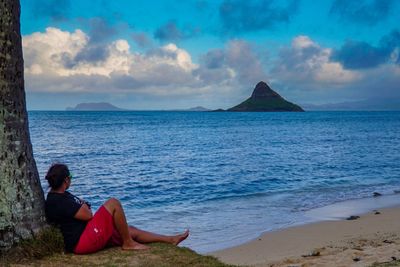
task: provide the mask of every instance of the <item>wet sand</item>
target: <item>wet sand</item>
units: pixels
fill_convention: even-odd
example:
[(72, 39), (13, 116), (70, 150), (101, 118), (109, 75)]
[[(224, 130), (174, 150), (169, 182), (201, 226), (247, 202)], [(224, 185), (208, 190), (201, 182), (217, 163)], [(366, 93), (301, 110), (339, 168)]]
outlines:
[[(382, 208), (362, 214), (355, 212), (356, 205), (352, 201), (310, 212), (311, 216), (322, 216), (329, 220), (266, 233), (254, 240), (239, 246), (210, 253), (226, 263), (255, 266), (368, 266), (376, 262), (389, 262), (400, 258), (400, 205), (388, 208)], [(354, 220), (347, 220), (343, 218), (339, 220), (332, 220), (350, 212), (360, 217)], [(360, 207), (370, 204), (368, 199), (357, 208), (361, 208), (361, 212), (366, 212)], [(400, 195), (393, 195), (392, 199), (400, 199)], [(343, 212), (339, 213), (341, 204)], [(326, 215), (331, 212), (332, 218)]]

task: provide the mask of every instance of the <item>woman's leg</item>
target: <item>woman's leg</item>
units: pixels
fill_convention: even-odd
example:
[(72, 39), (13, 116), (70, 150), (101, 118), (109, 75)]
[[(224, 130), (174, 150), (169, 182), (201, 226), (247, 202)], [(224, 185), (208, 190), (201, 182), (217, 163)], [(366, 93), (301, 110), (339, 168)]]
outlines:
[(170, 236), (162, 235), (142, 230), (132, 226), (129, 226), (129, 232), (132, 238), (137, 241), (141, 243), (161, 242), (168, 243), (175, 245), (177, 245), (188, 237), (189, 233), (189, 230), (187, 230), (183, 233), (178, 235)]
[(147, 249), (148, 247), (133, 240), (132, 239), (129, 230), (124, 211), (121, 204), (118, 199), (112, 198), (104, 202), (103, 206), (109, 211), (113, 218), (115, 226), (116, 226), (117, 230), (121, 236), (123, 242), (122, 247), (122, 249), (130, 250), (134, 250)]

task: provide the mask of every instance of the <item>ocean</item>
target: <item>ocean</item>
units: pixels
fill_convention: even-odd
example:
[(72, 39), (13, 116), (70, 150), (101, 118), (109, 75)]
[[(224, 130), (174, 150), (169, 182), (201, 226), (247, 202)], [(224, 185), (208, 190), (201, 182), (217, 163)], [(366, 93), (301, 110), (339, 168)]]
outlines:
[(391, 196), (400, 189), (400, 112), (315, 112), (293, 113), (164, 112), (158, 111), (97, 112), (29, 111), (30, 130), (34, 153), (44, 191), (49, 191), (44, 177), (50, 165), (55, 162), (66, 163), (74, 175), (70, 192), (90, 201), (95, 210), (108, 198), (115, 197), (121, 200), (129, 223), (140, 228), (165, 234), (178, 233), (189, 227), (192, 236), (182, 244), (198, 252), (205, 253), (239, 244), (254, 238), (265, 231), (275, 230), (316, 220), (308, 215), (310, 211), (347, 200), (371, 197), (374, 191)]

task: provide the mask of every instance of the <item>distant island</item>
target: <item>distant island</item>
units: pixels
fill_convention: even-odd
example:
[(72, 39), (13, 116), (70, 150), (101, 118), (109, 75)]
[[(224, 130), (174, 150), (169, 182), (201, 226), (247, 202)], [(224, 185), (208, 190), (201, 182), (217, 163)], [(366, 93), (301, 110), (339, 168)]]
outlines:
[(201, 106), (197, 106), (195, 107), (194, 107), (186, 109), (177, 109), (167, 110), (170, 111), (186, 111), (201, 112), (211, 111), (211, 110)]
[(209, 111), (211, 110), (201, 106), (196, 106), (198, 107), (195, 107), (187, 109), (187, 111), (198, 111), (202, 112)]
[(119, 108), (109, 103), (104, 102), (101, 102), (97, 103), (81, 103), (77, 105), (73, 108), (69, 107), (66, 108), (67, 111), (125, 111), (125, 109)]
[[(124, 109), (117, 107), (116, 106), (106, 102), (99, 102), (97, 103), (82, 103), (78, 104), (74, 107), (67, 107), (66, 110), (69, 111), (129, 111), (129, 109)], [(184, 109), (164, 110), (165, 111), (187, 111), (200, 112), (211, 111), (211, 110), (201, 106), (197, 106), (192, 108)]]
[[(231, 111), (254, 112), (275, 112), (279, 111), (296, 112), (303, 112), (304, 110), (299, 106), (286, 100), (268, 86), (269, 85), (261, 80), (256, 86), (251, 96), (246, 100), (238, 105), (228, 109), (227, 111)], [(218, 112), (223, 110), (219, 109)]]

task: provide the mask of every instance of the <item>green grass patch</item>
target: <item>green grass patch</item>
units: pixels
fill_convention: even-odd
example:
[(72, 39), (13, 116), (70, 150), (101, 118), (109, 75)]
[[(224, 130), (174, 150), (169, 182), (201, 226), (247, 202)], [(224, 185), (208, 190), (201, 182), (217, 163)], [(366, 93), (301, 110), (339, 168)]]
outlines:
[(33, 238), (21, 241), (5, 253), (1, 253), (0, 258), (2, 264), (16, 263), (24, 261), (29, 261), (42, 258), (51, 255), (55, 253), (60, 253), (64, 251), (64, 244), (63, 237), (61, 233), (57, 228), (49, 226), (45, 228), (40, 232)]
[(93, 254), (85, 255), (77, 255), (70, 253), (64, 253), (63, 244), (61, 236), (57, 229), (52, 228), (43, 232), (32, 240), (27, 240), (22, 242), (7, 253), (0, 263), (0, 266), (12, 266), (16, 264), (20, 266), (72, 266), (88, 267), (97, 266), (115, 267), (124, 266), (168, 267), (190, 266), (199, 267), (225, 267), (234, 266), (220, 262), (216, 257), (201, 255), (187, 248), (160, 243), (150, 244), (151, 249), (144, 251), (124, 251), (119, 247), (108, 248)]

